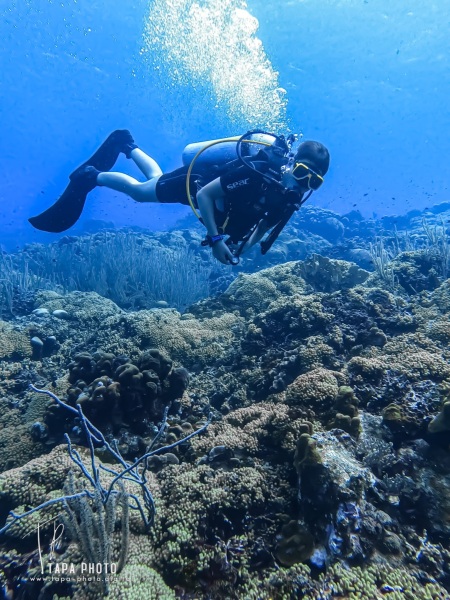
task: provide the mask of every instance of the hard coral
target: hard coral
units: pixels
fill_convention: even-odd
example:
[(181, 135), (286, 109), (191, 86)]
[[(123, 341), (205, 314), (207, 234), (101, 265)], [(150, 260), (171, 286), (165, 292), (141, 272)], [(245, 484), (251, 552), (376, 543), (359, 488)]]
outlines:
[(311, 408), (318, 415), (323, 415), (330, 411), (334, 405), (337, 399), (339, 391), (339, 382), (342, 382), (343, 376), (339, 373), (327, 370), (322, 368), (318, 368), (297, 377), (292, 384), (289, 385), (286, 391), (286, 402), (292, 406), (303, 406)]
[[(188, 372), (182, 367), (174, 368), (171, 360), (159, 351), (154, 349), (144, 352), (134, 361), (124, 356), (116, 357), (112, 354), (97, 352), (93, 354), (86, 353), (78, 354), (69, 366), (70, 372), (69, 380), (72, 384), (67, 393), (67, 401), (72, 407), (80, 403), (86, 416), (97, 425), (109, 425), (116, 435), (121, 428), (128, 428), (129, 433), (147, 435), (152, 432), (155, 425), (161, 418), (165, 409), (182, 396), (189, 382)], [(51, 433), (56, 436), (66, 430), (69, 417), (66, 410), (51, 402), (47, 408), (45, 419)]]
[(315, 254), (313, 256), (302, 263), (300, 268), (300, 272), (305, 281), (313, 287), (316, 291), (323, 292), (332, 292), (353, 287), (366, 281), (369, 276), (369, 272), (362, 269), (356, 264), (340, 260), (335, 260)]
[(0, 321), (0, 360), (15, 360), (22, 359), (26, 357), (31, 357), (32, 353), (32, 348), (30, 342), (30, 337), (26, 332), (19, 328), (3, 321)]

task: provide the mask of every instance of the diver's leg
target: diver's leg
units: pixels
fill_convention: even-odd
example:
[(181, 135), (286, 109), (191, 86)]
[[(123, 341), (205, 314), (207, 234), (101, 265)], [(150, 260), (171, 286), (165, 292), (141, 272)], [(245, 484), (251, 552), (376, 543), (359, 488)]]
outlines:
[(135, 148), (126, 156), (129, 156), (140, 170), (149, 180), (162, 174), (162, 171), (156, 161), (146, 154), (139, 148)]
[(154, 176), (148, 181), (143, 183), (125, 174), (113, 172), (100, 172), (97, 177), (97, 185), (105, 187), (127, 194), (133, 199), (138, 202), (159, 202), (156, 195), (156, 186), (159, 176)]

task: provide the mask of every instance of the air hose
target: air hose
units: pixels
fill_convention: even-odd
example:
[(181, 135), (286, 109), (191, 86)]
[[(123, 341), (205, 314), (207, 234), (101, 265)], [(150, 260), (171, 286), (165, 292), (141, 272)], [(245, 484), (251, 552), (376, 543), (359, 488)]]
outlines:
[[(217, 144), (236, 141), (238, 149), (243, 142), (257, 144), (271, 147), (273, 144), (261, 141), (248, 139), (243, 139), (243, 137), (257, 133), (266, 133), (262, 131), (252, 131), (242, 136), (238, 136), (220, 139), (209, 143), (198, 151), (192, 160), (189, 166), (186, 177), (186, 190), (187, 198), (192, 210), (197, 218), (201, 219), (194, 205), (190, 190), (190, 177), (195, 163), (198, 158), (204, 151)], [(241, 152), (237, 150), (237, 155), (246, 166), (248, 166), (248, 162), (242, 158)]]

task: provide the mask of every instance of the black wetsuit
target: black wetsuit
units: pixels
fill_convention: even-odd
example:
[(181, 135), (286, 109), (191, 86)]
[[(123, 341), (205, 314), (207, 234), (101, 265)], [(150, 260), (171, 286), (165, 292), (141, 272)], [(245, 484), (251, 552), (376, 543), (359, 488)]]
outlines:
[[(219, 210), (215, 204), (215, 220), (220, 232), (230, 236), (232, 243), (238, 243), (263, 217), (269, 227), (275, 226), (282, 218), (285, 208), (285, 199), (281, 193), (274, 192), (268, 193), (269, 184), (264, 180), (263, 174), (270, 169), (269, 159), (253, 162), (260, 173), (236, 160), (232, 162), (226, 170), (219, 175), (214, 169), (198, 172), (192, 172), (190, 178), (190, 191), (196, 205), (196, 195), (202, 187), (219, 176), (221, 185), (225, 196), (224, 211)], [(166, 174), (161, 175), (156, 185), (156, 196), (161, 203), (178, 203), (189, 205), (186, 190), (186, 178), (188, 167), (186, 166)]]

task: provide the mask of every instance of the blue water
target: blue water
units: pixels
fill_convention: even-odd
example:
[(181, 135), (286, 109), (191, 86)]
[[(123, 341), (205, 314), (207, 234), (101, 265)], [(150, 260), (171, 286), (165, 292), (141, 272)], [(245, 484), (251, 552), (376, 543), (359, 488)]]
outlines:
[[(1, 244), (9, 249), (33, 241), (51, 241), (57, 238), (34, 230), (26, 219), (51, 205), (65, 187), (68, 174), (92, 152), (112, 129), (129, 127), (139, 144), (167, 170), (179, 166), (182, 148), (189, 142), (241, 133), (256, 126), (278, 131), (294, 131), (327, 144), (333, 161), (324, 186), (312, 201), (343, 214), (357, 206), (365, 216), (396, 214), (450, 200), (448, 189), (448, 161), (450, 121), (450, 5), (446, 1), (326, 0), (248, 0), (162, 1), (19, 0), (0, 3), (1, 74), (0, 97), (1, 132), (0, 141), (0, 212)], [(140, 205), (105, 189), (92, 193), (78, 227), (84, 227), (92, 219), (156, 229), (170, 228), (188, 209), (175, 206)], [(117, 167), (136, 173), (123, 159)]]

